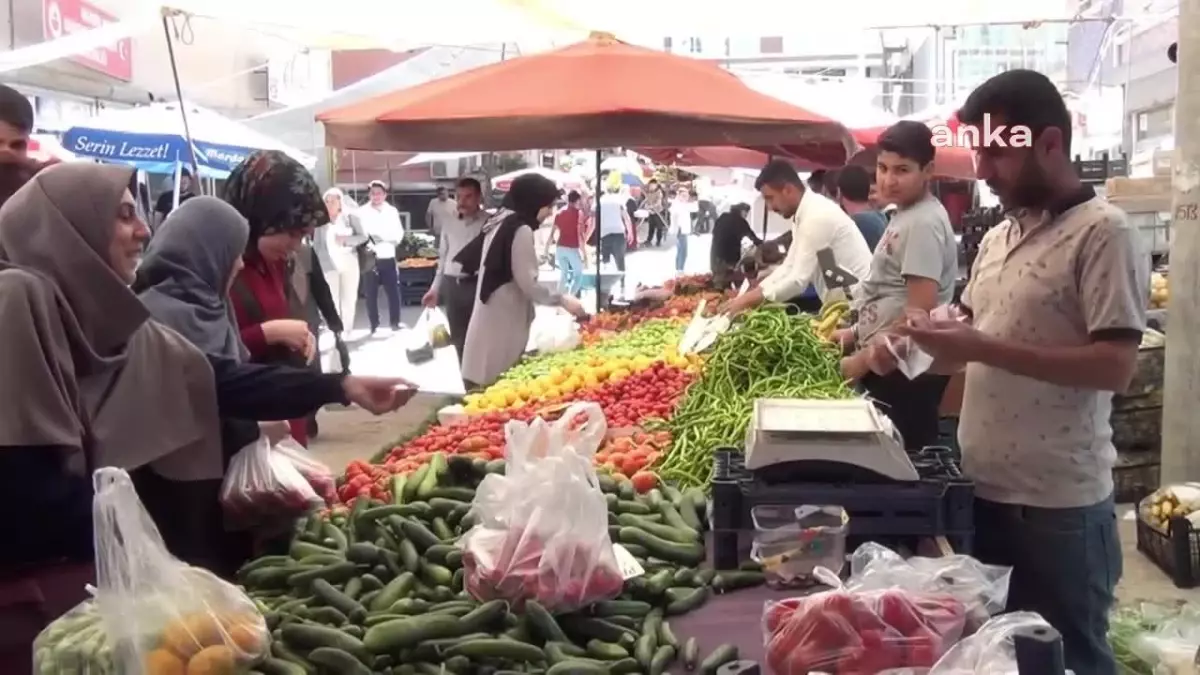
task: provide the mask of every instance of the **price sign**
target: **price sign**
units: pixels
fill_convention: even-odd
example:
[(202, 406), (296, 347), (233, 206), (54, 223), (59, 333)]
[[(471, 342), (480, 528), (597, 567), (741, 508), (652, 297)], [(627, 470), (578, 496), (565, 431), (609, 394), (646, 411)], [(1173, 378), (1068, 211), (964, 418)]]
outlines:
[(613, 549), (616, 560), (621, 572), (623, 580), (627, 580), (643, 575), (645, 570), (628, 550), (620, 544), (614, 544)]

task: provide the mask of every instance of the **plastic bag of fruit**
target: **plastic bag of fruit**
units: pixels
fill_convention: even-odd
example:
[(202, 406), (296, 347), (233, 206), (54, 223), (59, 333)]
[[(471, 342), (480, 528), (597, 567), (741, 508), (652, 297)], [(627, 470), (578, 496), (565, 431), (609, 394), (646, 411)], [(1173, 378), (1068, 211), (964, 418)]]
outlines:
[(236, 528), (248, 528), (276, 524), (283, 520), (300, 515), (324, 501), (286, 453), (273, 451), (270, 441), (263, 435), (254, 442), (242, 449), (231, 460), (221, 489), (221, 501), (228, 524)]
[(272, 448), (272, 452), (287, 458), (320, 498), (329, 503), (336, 501), (336, 479), (330, 468), (318, 460), (300, 444), (292, 438), (288, 437), (277, 443)]
[(94, 602), (88, 599), (51, 623), (39, 633), (33, 644), (34, 674), (39, 675), (104, 675), (117, 673), (114, 647)]
[(477, 489), (472, 508), (479, 521), (460, 541), (464, 553), (465, 587), (478, 600), (504, 599), (518, 608), (531, 598), (552, 611), (569, 611), (620, 594), (624, 584), (608, 532), (608, 510), (591, 461), (606, 433), (607, 425), (598, 404), (582, 403), (570, 406), (553, 424), (538, 418), (527, 424), (513, 420), (505, 426), (507, 467), (505, 475), (487, 475)]
[(554, 312), (535, 318), (531, 329), (532, 341), (536, 350), (541, 353), (551, 353), (569, 351), (576, 348), (582, 340), (579, 325), (573, 317), (563, 312), (556, 310)]
[(770, 670), (777, 675), (806, 675), (812, 672), (841, 673), (879, 673), (894, 669), (929, 669), (962, 636), (966, 620), (966, 606), (950, 594), (912, 592), (900, 589), (852, 591), (842, 585), (835, 574), (824, 568), (817, 568), (814, 575), (835, 589), (807, 596), (766, 603), (763, 618), (766, 659)]
[(977, 673), (986, 673), (990, 675), (1018, 675), (1015, 640), (1017, 634), (1032, 628), (1049, 628), (1049, 624), (1035, 612), (1014, 612), (995, 617), (987, 622), (973, 635), (964, 639), (949, 650), (930, 671), (928, 675), (973, 675)]
[(93, 503), (97, 574), (96, 607), (114, 650), (115, 673), (127, 674), (186, 673), (234, 674), (266, 653), (270, 637), (263, 617), (249, 597), (237, 588), (207, 571), (181, 562), (168, 552), (158, 530), (141, 503), (128, 474), (120, 469), (100, 468), (94, 476), (95, 495)]
[(966, 634), (971, 634), (991, 618), (1005, 610), (1012, 568), (985, 564), (967, 555), (953, 554), (934, 558), (917, 556), (905, 558), (878, 543), (869, 542), (859, 546), (852, 555), (850, 561), (850, 578), (846, 583), (846, 588), (852, 591), (899, 589), (915, 592), (948, 594), (956, 598), (967, 607)]

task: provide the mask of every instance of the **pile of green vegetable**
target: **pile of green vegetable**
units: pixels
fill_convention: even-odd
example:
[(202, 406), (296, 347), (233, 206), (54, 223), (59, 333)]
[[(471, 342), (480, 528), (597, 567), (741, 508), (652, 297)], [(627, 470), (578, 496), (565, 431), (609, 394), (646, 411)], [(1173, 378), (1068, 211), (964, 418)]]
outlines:
[(856, 396), (841, 374), (839, 350), (815, 334), (810, 316), (788, 314), (780, 307), (766, 307), (748, 313), (717, 341), (705, 364), (701, 377), (688, 389), (675, 414), (664, 426), (672, 432), (673, 442), (659, 466), (660, 475), (681, 485), (701, 487), (709, 485), (713, 469), (712, 452), (718, 447), (743, 447), (754, 400), (761, 398), (841, 399)]
[(501, 599), (479, 604), (463, 590), (463, 553), (453, 542), (473, 524), (470, 506), (477, 485), (489, 472), (503, 472), (504, 462), (436, 455), (420, 483), (399, 478), (391, 505), (359, 498), (350, 513), (313, 514), (299, 524), (288, 555), (267, 556), (248, 563), (237, 576), (260, 608), (273, 635), (272, 654), (255, 671), (267, 675), (466, 673), (663, 673), (675, 663), (709, 674), (738, 656), (735, 646), (723, 644), (702, 660), (694, 640), (680, 641), (666, 618), (698, 609), (714, 594), (763, 582), (761, 571), (720, 572), (698, 569), (705, 552), (702, 538), (705, 497), (701, 491), (654, 490), (640, 496), (625, 477), (600, 475), (600, 484), (609, 506), (610, 532), (644, 566), (645, 574), (628, 581), (620, 598), (597, 603), (577, 612), (555, 616), (531, 600), (519, 614)]

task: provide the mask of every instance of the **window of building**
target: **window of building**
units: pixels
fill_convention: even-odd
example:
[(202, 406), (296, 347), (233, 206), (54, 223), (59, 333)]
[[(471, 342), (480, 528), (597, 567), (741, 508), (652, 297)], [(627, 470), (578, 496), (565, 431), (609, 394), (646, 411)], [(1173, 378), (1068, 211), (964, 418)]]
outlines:
[(760, 40), (759, 50), (761, 54), (781, 54), (783, 51), (783, 38), (780, 36), (773, 36), (771, 37), (761, 37)]
[(664, 51), (670, 52), (672, 50), (673, 42), (672, 37), (663, 37), (663, 47)]
[(1174, 106), (1170, 105), (1137, 113), (1136, 118), (1136, 134), (1137, 140), (1142, 140), (1170, 135), (1174, 130), (1173, 118)]

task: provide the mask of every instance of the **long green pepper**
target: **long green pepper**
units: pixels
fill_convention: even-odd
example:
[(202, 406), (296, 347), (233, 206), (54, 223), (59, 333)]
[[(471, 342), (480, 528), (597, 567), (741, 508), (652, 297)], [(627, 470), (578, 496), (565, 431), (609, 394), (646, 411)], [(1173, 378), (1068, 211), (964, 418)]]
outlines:
[(805, 315), (789, 316), (780, 306), (769, 306), (746, 313), (715, 345), (698, 380), (688, 389), (675, 414), (664, 426), (672, 432), (673, 442), (658, 468), (662, 477), (680, 483), (682, 487), (708, 487), (713, 472), (713, 451), (720, 447), (743, 448), (755, 398), (846, 399), (856, 395), (841, 375), (839, 351), (815, 334), (811, 327), (812, 316)]

